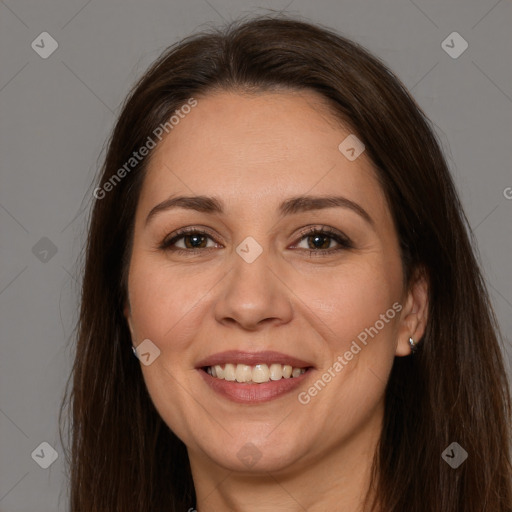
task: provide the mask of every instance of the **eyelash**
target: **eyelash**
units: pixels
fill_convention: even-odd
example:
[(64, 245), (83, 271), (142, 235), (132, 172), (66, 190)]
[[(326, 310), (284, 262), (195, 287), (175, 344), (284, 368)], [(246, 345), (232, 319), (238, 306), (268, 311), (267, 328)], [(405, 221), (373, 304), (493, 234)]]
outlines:
[[(335, 241), (341, 246), (333, 249), (327, 249), (309, 250), (310, 256), (317, 257), (328, 256), (340, 251), (353, 248), (353, 245), (350, 239), (341, 233), (327, 226), (322, 226), (321, 228), (315, 227), (308, 228), (300, 233), (299, 243), (305, 238), (315, 235), (322, 235)], [(177, 241), (191, 235), (205, 235), (213, 239), (213, 237), (209, 232), (193, 228), (182, 228), (171, 235), (162, 241), (158, 248), (164, 251), (171, 251), (177, 254), (196, 254), (202, 251), (213, 249), (214, 248), (199, 248), (193, 249), (171, 248)], [(307, 252), (308, 249), (301, 249)]]

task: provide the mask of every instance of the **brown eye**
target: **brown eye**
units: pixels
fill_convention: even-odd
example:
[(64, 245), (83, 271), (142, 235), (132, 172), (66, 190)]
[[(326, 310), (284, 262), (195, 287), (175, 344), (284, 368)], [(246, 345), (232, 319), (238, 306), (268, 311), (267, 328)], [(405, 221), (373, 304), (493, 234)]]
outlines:
[(203, 235), (199, 234), (191, 234), (187, 235), (184, 235), (181, 237), (185, 242), (186, 249), (187, 248), (193, 249), (198, 248), (203, 248), (205, 247), (204, 243), (207, 237)]
[[(207, 246), (208, 242), (208, 239), (215, 242), (209, 233), (195, 229), (182, 229), (168, 237), (160, 244), (159, 249), (168, 251), (185, 252), (193, 252), (197, 250), (210, 249), (216, 246)], [(179, 245), (181, 242), (183, 245)]]
[[(296, 247), (306, 250), (309, 250), (310, 254), (315, 256), (328, 255), (343, 250), (349, 249), (353, 247), (353, 245), (349, 238), (338, 231), (328, 227), (316, 228), (318, 227), (313, 227), (302, 233), (301, 232), (302, 237), (299, 243)], [(331, 247), (333, 242), (339, 246), (337, 247)], [(299, 246), (305, 241), (306, 246), (301, 247)]]
[(320, 234), (306, 236), (307, 241), (308, 239), (308, 244), (310, 249), (328, 249), (330, 244), (334, 239), (330, 236), (318, 233)]

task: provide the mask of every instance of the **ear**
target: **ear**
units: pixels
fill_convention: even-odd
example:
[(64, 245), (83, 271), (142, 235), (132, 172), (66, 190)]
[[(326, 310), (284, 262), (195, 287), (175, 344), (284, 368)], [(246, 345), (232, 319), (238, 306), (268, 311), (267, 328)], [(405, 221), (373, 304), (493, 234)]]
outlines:
[(412, 351), (409, 342), (411, 336), (417, 345), (423, 336), (426, 328), (428, 317), (428, 307), (429, 283), (426, 271), (422, 268), (417, 268), (411, 279), (410, 284), (405, 301), (405, 305), (401, 313), (398, 336), (398, 341), (395, 356), (405, 356), (410, 355)]

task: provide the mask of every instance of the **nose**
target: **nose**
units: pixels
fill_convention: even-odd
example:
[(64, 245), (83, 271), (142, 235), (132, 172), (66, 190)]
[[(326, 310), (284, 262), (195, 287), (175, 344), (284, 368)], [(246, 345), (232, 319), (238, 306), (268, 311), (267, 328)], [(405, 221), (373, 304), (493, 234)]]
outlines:
[(232, 269), (222, 281), (222, 286), (215, 304), (215, 317), (218, 322), (227, 325), (232, 324), (251, 331), (257, 330), (268, 324), (278, 325), (287, 323), (293, 318), (293, 308), (290, 300), (291, 292), (286, 283), (285, 276), (279, 272), (279, 265), (274, 261), (272, 262), (268, 250), (263, 250), (260, 256), (252, 262), (245, 261), (238, 253), (233, 252), (233, 264)]

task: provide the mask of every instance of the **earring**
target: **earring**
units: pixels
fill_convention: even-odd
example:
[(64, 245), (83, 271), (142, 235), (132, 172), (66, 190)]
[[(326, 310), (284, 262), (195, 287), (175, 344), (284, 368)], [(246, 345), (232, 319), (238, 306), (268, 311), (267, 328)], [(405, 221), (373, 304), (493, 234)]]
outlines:
[(417, 348), (417, 346), (413, 338), (411, 337), (409, 337), (409, 343), (411, 347), (411, 352), (414, 354), (416, 352)]
[(132, 351), (135, 357), (137, 357), (138, 360), (138, 355), (135, 347), (132, 344)]

